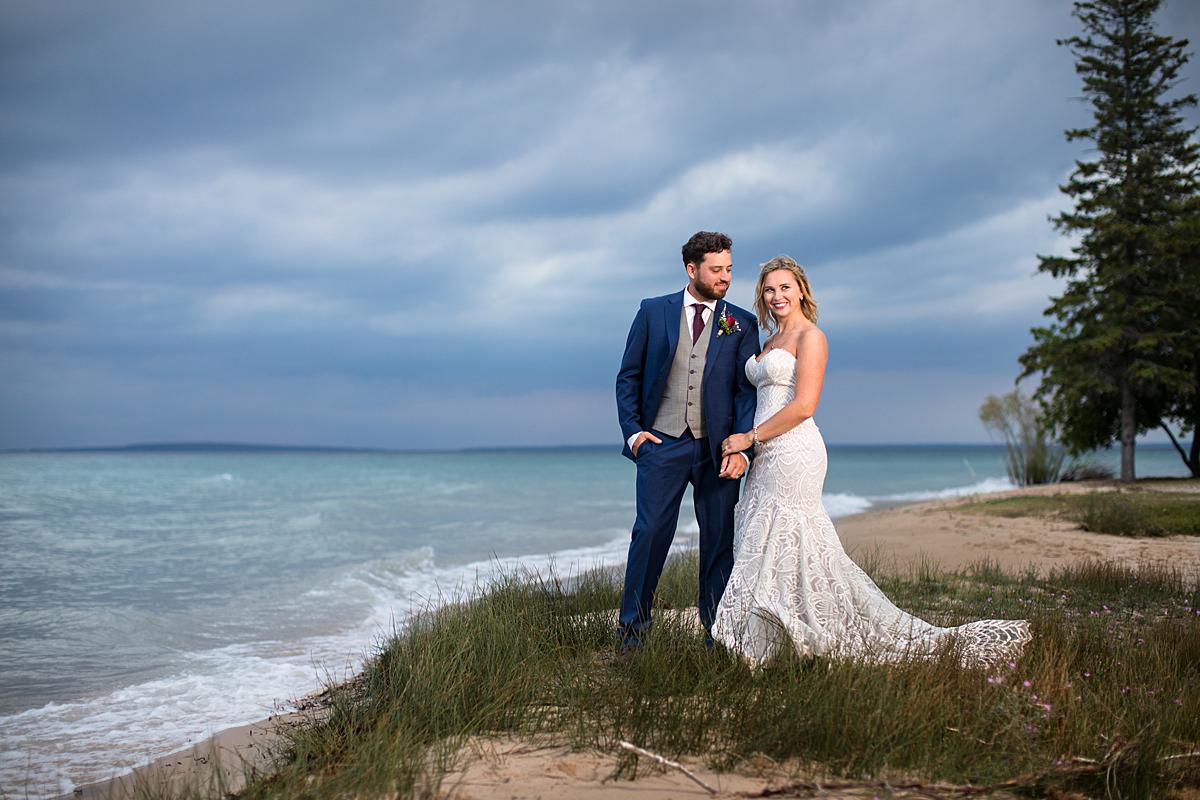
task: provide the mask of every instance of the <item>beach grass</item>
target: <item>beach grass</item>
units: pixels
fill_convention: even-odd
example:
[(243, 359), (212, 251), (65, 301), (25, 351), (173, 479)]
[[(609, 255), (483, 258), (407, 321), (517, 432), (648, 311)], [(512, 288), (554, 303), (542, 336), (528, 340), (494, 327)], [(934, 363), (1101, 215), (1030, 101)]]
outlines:
[[(955, 510), (1009, 517), (1039, 517), (1069, 520), (1092, 532), (1129, 536), (1200, 535), (1200, 492), (1150, 490), (1150, 486), (1124, 491), (1106, 491), (1018, 496), (979, 501), (958, 506)], [(1161, 489), (1163, 484), (1160, 480), (1156, 485)]]
[[(961, 573), (941, 572), (928, 562), (892, 573), (868, 556), (864, 564), (897, 603), (937, 623), (954, 624), (983, 617), (1031, 619), (1035, 638), (1020, 661), (987, 670), (960, 668), (954, 652), (936, 660), (883, 665), (785, 655), (756, 671), (723, 649), (710, 650), (685, 615), (662, 613), (642, 651), (628, 661), (615, 657), (613, 625), (620, 576), (596, 570), (566, 584), (547, 575), (513, 575), (480, 590), (473, 600), (418, 615), (405, 630), (379, 644), (378, 653), (357, 681), (330, 687), (327, 706), (306, 723), (283, 731), (285, 746), (270, 775), (251, 781), (241, 798), (418, 797), (435, 795), (446, 774), (462, 766), (470, 737), (511, 736), (611, 754), (615, 779), (631, 778), (653, 766), (616, 746), (622, 739), (669, 758), (692, 757), (724, 771), (769, 763), (797, 780), (894, 781), (1001, 786), (1017, 794), (1145, 797), (1200, 784), (1200, 594), (1195, 579), (1169, 569), (1092, 562), (1039, 574), (1010, 574), (985, 561)], [(660, 589), (659, 606), (688, 607), (695, 589), (696, 558), (688, 554), (671, 560)]]

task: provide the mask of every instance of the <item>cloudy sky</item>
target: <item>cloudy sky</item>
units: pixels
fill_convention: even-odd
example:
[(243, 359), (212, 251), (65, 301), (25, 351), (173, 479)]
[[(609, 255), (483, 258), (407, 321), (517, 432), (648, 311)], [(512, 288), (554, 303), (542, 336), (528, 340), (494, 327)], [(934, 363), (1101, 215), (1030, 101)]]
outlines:
[[(987, 441), (976, 412), (986, 394), (1007, 391), (1055, 282), (1035, 273), (1036, 255), (1066, 249), (1046, 220), (1067, 202), (1057, 189), (1084, 148), (1064, 141), (1062, 129), (1088, 122), (1071, 55), (1054, 41), (1077, 31), (1068, 2), (1037, 0), (669, 2), (107, 3), (0, 3), (0, 448), (208, 440), (407, 448), (618, 442), (612, 385), (624, 338), (639, 299), (683, 288), (679, 246), (696, 229), (722, 229), (735, 239), (733, 301), (747, 307), (759, 262), (785, 252), (809, 268), (832, 355), (818, 419), (830, 443)], [(1172, 0), (1160, 15), (1159, 30), (1177, 37), (1200, 38), (1200, 13), (1186, 0)], [(1200, 91), (1200, 70), (1191, 63), (1186, 86)]]

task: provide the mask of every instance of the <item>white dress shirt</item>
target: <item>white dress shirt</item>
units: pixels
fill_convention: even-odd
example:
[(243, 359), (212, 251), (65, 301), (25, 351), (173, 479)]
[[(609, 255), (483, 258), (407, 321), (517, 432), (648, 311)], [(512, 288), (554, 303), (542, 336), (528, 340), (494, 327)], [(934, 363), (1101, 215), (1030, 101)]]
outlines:
[(685, 288), (683, 300), (686, 309), (688, 324), (688, 329), (691, 330), (694, 323), (694, 316), (696, 312), (696, 304), (701, 303), (700, 311), (706, 326), (711, 321), (715, 313), (716, 300), (701, 300), (695, 297)]

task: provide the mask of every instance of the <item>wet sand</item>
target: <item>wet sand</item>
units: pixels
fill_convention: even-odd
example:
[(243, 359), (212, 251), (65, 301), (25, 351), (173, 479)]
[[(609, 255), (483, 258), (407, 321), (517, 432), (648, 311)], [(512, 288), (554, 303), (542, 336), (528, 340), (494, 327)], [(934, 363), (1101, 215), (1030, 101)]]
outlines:
[(297, 722), (297, 715), (271, 716), (252, 724), (227, 729), (200, 743), (159, 758), (124, 775), (80, 787), (65, 798), (83, 798), (87, 800), (102, 800), (137, 797), (141, 794), (166, 794), (168, 789), (178, 793), (192, 787), (202, 794), (216, 797), (238, 791), (245, 786), (247, 775), (260, 771), (270, 764), (271, 747), (279, 747), (278, 726)]

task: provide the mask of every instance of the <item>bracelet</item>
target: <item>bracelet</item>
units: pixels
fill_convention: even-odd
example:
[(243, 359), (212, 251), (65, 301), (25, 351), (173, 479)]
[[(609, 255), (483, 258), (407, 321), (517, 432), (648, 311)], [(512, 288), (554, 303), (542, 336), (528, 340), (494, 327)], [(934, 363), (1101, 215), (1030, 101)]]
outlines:
[(757, 426), (754, 426), (752, 430), (753, 443), (756, 447), (759, 443), (758, 433)]

